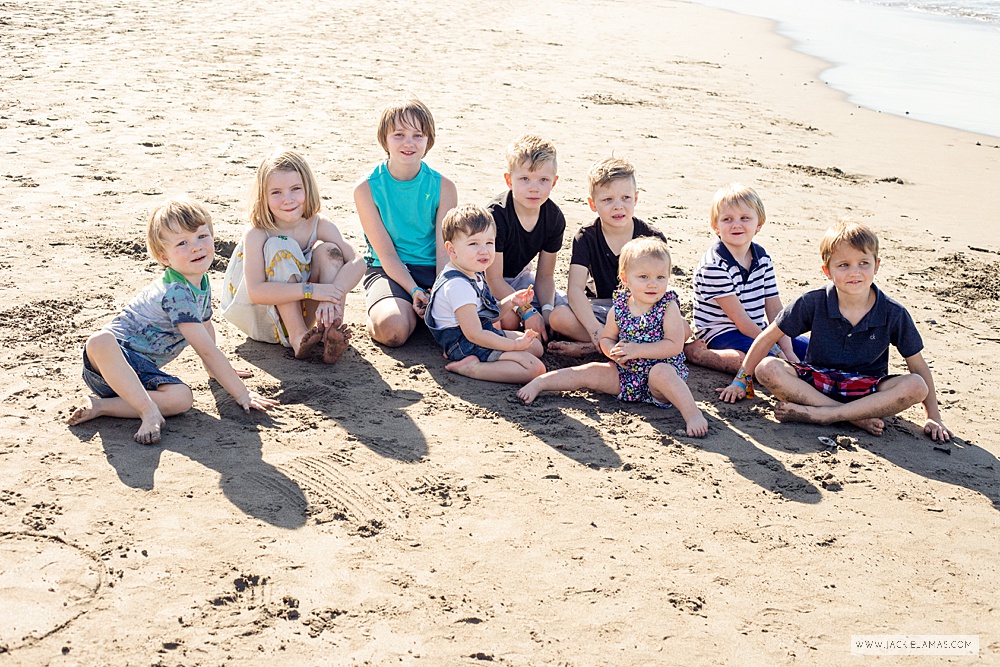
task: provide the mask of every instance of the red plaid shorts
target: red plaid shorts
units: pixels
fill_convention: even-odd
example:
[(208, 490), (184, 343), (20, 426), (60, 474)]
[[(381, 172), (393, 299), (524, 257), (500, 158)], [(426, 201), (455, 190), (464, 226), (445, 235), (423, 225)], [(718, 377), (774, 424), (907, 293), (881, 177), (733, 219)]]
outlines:
[(880, 382), (892, 376), (871, 376), (830, 369), (819, 368), (799, 363), (791, 363), (797, 372), (798, 378), (810, 384), (821, 393), (842, 403), (846, 403), (871, 394), (875, 393)]

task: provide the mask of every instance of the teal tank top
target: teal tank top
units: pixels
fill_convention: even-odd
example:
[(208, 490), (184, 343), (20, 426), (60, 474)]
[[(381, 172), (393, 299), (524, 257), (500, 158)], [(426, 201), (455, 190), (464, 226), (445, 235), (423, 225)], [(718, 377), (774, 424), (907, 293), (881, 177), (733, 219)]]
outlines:
[[(394, 245), (397, 255), (403, 263), (418, 266), (436, 266), (436, 242), (435, 225), (440, 196), (441, 175), (422, 162), (417, 176), (409, 181), (398, 181), (389, 172), (386, 162), (377, 166), (367, 178), (373, 200), (379, 211), (384, 225)], [(381, 263), (366, 236), (368, 247), (365, 257), (368, 266), (381, 266)]]

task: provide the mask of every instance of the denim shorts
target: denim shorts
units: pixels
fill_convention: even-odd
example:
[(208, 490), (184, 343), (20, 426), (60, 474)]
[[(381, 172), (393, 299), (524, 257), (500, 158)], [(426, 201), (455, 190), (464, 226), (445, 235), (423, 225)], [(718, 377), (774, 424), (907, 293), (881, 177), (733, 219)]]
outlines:
[[(149, 391), (155, 391), (161, 384), (184, 384), (181, 379), (163, 372), (148, 358), (123, 346), (119, 343), (121, 350), (126, 361), (136, 374), (145, 389)], [(84, 349), (83, 354), (83, 368), (82, 377), (87, 386), (100, 398), (110, 398), (118, 395), (107, 383), (103, 377), (94, 369)]]
[[(503, 353), (502, 351), (481, 347), (468, 340), (462, 332), (460, 327), (454, 327), (433, 332), (435, 338), (441, 346), (449, 360), (457, 361), (469, 356), (475, 356), (482, 362), (493, 362), (498, 360)], [(502, 332), (496, 330), (490, 321), (483, 321), (483, 330), (493, 332), (503, 336)]]

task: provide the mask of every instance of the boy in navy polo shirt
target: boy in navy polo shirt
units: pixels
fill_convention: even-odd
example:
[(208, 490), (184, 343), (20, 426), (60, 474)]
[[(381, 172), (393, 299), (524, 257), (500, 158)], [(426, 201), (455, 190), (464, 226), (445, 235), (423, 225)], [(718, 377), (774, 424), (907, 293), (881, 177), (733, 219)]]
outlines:
[[(923, 343), (910, 315), (902, 305), (882, 293), (873, 283), (879, 267), (878, 238), (871, 229), (855, 221), (843, 221), (825, 234), (820, 245), (824, 273), (833, 284), (807, 292), (794, 301), (756, 338), (731, 386), (719, 390), (722, 399), (730, 403), (743, 398), (754, 377), (780, 401), (774, 410), (777, 421), (827, 424), (848, 421), (876, 436), (885, 428), (882, 420), (922, 401), (926, 415), (924, 430), (933, 440), (947, 441), (953, 435), (941, 420), (931, 372), (921, 354)], [(782, 336), (794, 337), (811, 330), (811, 338), (803, 363), (793, 363), (765, 355)], [(909, 374), (888, 375), (888, 348), (891, 343), (904, 358)]]

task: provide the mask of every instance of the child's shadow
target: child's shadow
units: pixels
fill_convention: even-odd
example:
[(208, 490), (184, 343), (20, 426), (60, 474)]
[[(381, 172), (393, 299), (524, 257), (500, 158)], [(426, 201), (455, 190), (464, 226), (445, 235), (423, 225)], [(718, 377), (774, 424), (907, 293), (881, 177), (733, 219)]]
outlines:
[[(510, 423), (517, 425), (569, 459), (592, 468), (617, 468), (622, 464), (619, 455), (606, 444), (597, 430), (569, 416), (554, 403), (547, 405), (546, 396), (541, 396), (533, 406), (525, 406), (516, 397), (517, 385), (501, 384), (471, 379), (445, 370), (446, 361), (442, 357), (440, 348), (425, 329), (415, 334), (414, 339), (404, 347), (385, 351), (406, 365), (423, 364), (433, 379), (444, 391), (487, 411)], [(574, 403), (574, 407), (585, 408)]]
[[(354, 348), (355, 340), (336, 364), (329, 365), (316, 361), (297, 360), (284, 348), (247, 339), (235, 349), (239, 357), (265, 371), (280, 382), (279, 392), (269, 397), (279, 400), (284, 405), (304, 405), (334, 420), (369, 449), (381, 456), (406, 462), (419, 461), (427, 455), (428, 445), (422, 433), (405, 410), (424, 397), (418, 392), (391, 388), (372, 364)], [(363, 331), (354, 335), (368, 337)]]
[(934, 442), (924, 434), (922, 425), (897, 416), (886, 420), (886, 427), (882, 436), (873, 436), (847, 423), (840, 423), (826, 426), (808, 424), (782, 425), (778, 428), (795, 429), (795, 451), (805, 450), (809, 453), (828, 451), (834, 457), (838, 452), (837, 448), (830, 449), (819, 441), (819, 437), (844, 440), (841, 436), (846, 436), (844, 450), (849, 452), (857, 448), (863, 449), (901, 469), (907, 470), (928, 479), (966, 488), (989, 498), (995, 509), (1000, 510), (1000, 460), (990, 452), (955, 436), (949, 443)]
[(137, 444), (132, 437), (138, 425), (138, 420), (99, 419), (70, 428), (82, 439), (87, 439), (96, 433), (100, 434), (106, 458), (114, 468), (120, 480), (131, 488), (149, 490), (154, 489), (154, 478), (163, 451), (175, 452), (220, 473), (220, 488), (228, 499), (245, 514), (282, 528), (295, 529), (305, 526), (307, 501), (299, 485), (279, 470), (262, 459), (262, 443), (254, 421), (269, 419), (257, 412), (248, 417), (214, 380), (212, 386), (221, 419), (195, 409), (168, 419), (167, 428), (159, 445), (145, 446)]

